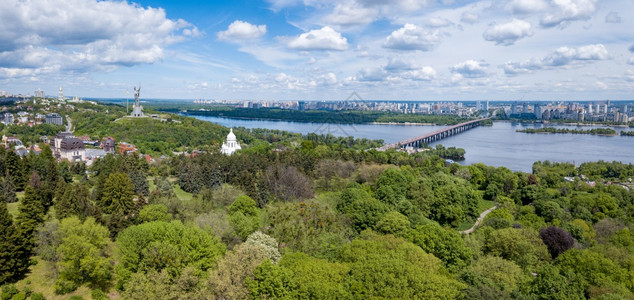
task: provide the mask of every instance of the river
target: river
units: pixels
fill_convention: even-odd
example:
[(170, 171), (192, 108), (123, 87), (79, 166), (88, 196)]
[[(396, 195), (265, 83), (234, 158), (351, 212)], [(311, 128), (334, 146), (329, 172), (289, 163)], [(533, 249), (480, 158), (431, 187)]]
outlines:
[[(626, 163), (634, 163), (634, 136), (603, 136), (572, 134), (537, 134), (517, 133), (517, 129), (545, 127), (540, 124), (523, 124), (507, 122), (494, 122), (493, 126), (481, 126), (437, 142), (447, 147), (453, 146), (466, 149), (465, 160), (458, 163), (467, 165), (480, 162), (491, 166), (503, 166), (515, 171), (531, 172), (533, 162), (543, 160), (574, 163), (578, 165), (583, 162), (603, 160), (608, 161), (620, 161)], [(357, 138), (382, 139), (387, 143), (392, 143), (439, 129), (446, 126), (404, 125), (366, 124), (341, 124), (307, 123), (280, 121), (235, 119), (203, 116), (192, 116), (198, 119), (215, 123), (229, 127), (262, 128), (283, 130), (305, 134), (309, 133), (326, 134), (330, 133), (336, 136), (353, 136)], [(572, 128), (569, 126), (548, 124), (547, 127)], [(580, 126), (579, 129), (599, 128), (604, 126)], [(622, 128), (614, 128), (617, 132), (634, 129)]]

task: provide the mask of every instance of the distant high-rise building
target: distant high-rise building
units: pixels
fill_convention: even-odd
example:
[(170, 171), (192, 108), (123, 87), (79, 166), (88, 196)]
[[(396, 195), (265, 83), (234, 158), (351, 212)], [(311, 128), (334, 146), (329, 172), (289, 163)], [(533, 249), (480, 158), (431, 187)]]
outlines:
[(534, 112), (536, 119), (541, 120), (543, 116), (543, 111), (542, 113), (543, 108), (542, 106), (536, 105), (534, 107)]
[(44, 98), (45, 96), (45, 92), (40, 89), (39, 89), (34, 92), (34, 97), (39, 98)]
[(65, 99), (63, 93), (63, 88), (60, 86), (58, 94), (58, 100), (60, 101), (64, 101)]
[(46, 114), (45, 121), (46, 124), (63, 125), (63, 121), (61, 115), (60, 115), (56, 113), (52, 113), (47, 115)]
[(593, 108), (592, 104), (588, 104), (587, 112), (588, 114), (592, 114), (593, 112)]
[(511, 107), (511, 114), (517, 114), (518, 112), (518, 105), (516, 104), (512, 104)]

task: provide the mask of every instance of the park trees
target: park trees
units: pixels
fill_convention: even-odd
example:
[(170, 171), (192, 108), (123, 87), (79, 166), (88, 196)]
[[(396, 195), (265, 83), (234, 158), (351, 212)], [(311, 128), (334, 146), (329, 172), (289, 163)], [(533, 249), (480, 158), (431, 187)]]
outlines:
[(77, 183), (72, 184), (60, 183), (60, 189), (54, 203), (55, 211), (57, 218), (61, 220), (70, 216), (77, 216), (83, 220), (90, 216), (94, 216), (96, 213), (96, 208), (90, 198), (90, 193), (88, 188), (85, 184)]
[(454, 272), (466, 267), (471, 263), (472, 255), (471, 249), (468, 248), (459, 233), (453, 230), (443, 228), (436, 223), (425, 224), (418, 226), (412, 233), (412, 242), (420, 247), (428, 253), (431, 253), (442, 261), (444, 266)]
[(549, 226), (551, 227), (544, 228), (540, 231), (539, 235), (542, 240), (546, 246), (553, 259), (557, 258), (558, 256), (574, 246), (574, 239), (571, 234), (560, 228), (553, 226)]
[(135, 205), (133, 200), (134, 196), (134, 185), (125, 173), (117, 172), (110, 174), (104, 185), (101, 201), (101, 205), (107, 213), (119, 212), (126, 215), (133, 211)]
[(440, 260), (430, 254), (425, 253), (421, 248), (404, 240), (390, 235), (380, 236), (365, 231), (361, 236), (342, 248), (339, 261), (350, 264), (350, 275), (344, 279), (344, 287), (351, 292), (353, 299), (378, 297), (399, 298), (449, 299), (457, 298), (464, 286), (446, 274)]
[(503, 228), (490, 233), (485, 237), (484, 249), (486, 253), (504, 258), (512, 261), (524, 268), (533, 267), (548, 260), (548, 253), (546, 247), (538, 236), (537, 232), (530, 229)]
[(74, 216), (62, 220), (59, 226), (59, 236), (61, 241), (57, 247), (57, 251), (59, 254), (59, 261), (57, 262), (59, 273), (57, 280), (55, 284), (55, 289), (58, 294), (64, 294), (73, 291), (81, 284), (88, 283), (94, 287), (105, 288), (108, 286), (111, 276), (112, 266), (106, 250), (109, 243), (109, 235), (108, 231), (104, 226), (97, 224), (93, 218), (89, 217), (83, 223), (78, 217)]
[(248, 196), (242, 195), (237, 198), (228, 208), (230, 221), (237, 235), (243, 239), (245, 239), (259, 227), (260, 217), (259, 219), (260, 212), (254, 200)]
[(263, 229), (265, 227), (265, 232), (276, 238), (282, 248), (287, 248), (294, 251), (300, 251), (314, 255), (322, 251), (322, 240), (330, 235), (340, 236), (344, 235), (345, 225), (336, 211), (327, 204), (314, 200), (286, 203), (274, 203), (270, 204), (265, 208)]
[(252, 277), (254, 269), (267, 259), (275, 262), (279, 261), (281, 255), (278, 250), (276, 240), (260, 232), (255, 232), (249, 236), (245, 242), (236, 246), (233, 250), (228, 252), (218, 263), (218, 267), (211, 273), (207, 283), (208, 290), (206, 292), (216, 297), (216, 299), (247, 299), (249, 292), (245, 280)]
[(13, 222), (13, 218), (9, 213), (7, 209), (7, 205), (2, 196), (0, 198), (0, 285), (15, 280), (21, 271), (24, 270), (24, 266), (20, 266), (22, 262), (17, 256), (17, 249), (16, 244), (18, 240), (16, 229)]
[(466, 180), (442, 172), (438, 172), (431, 176), (420, 177), (413, 181), (408, 192), (412, 203), (421, 209), (424, 215), (431, 219), (436, 221), (443, 225), (457, 226), (462, 222), (469, 218), (475, 218), (477, 214), (477, 209), (481, 196), (471, 186)]
[(190, 266), (197, 270), (206, 271), (215, 266), (218, 259), (225, 251), (225, 246), (210, 234), (198, 228), (184, 225), (178, 221), (167, 222), (155, 221), (132, 226), (124, 230), (116, 238), (116, 252), (119, 263), (115, 270), (119, 278), (118, 287), (122, 287), (132, 274), (137, 272), (146, 273), (152, 271), (161, 272), (165, 270), (172, 278), (180, 275), (183, 269)]
[(314, 192), (312, 180), (302, 173), (296, 168), (292, 166), (280, 165), (275, 165), (268, 167), (264, 175), (270, 191), (275, 197), (283, 201), (299, 200), (311, 198)]

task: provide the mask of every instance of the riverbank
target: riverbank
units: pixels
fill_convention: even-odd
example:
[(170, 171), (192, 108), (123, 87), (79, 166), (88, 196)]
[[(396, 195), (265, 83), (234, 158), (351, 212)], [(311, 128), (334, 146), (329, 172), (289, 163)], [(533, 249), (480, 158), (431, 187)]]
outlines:
[(615, 130), (608, 128), (598, 128), (587, 130), (583, 130), (563, 128), (545, 127), (543, 128), (533, 128), (516, 130), (516, 132), (533, 134), (536, 133), (541, 134), (545, 133), (550, 134), (554, 133), (555, 134), (583, 134), (605, 136), (615, 136), (618, 134)]
[(411, 126), (436, 126), (440, 124), (428, 123), (406, 122), (372, 122), (367, 124), (378, 125), (392, 125)]

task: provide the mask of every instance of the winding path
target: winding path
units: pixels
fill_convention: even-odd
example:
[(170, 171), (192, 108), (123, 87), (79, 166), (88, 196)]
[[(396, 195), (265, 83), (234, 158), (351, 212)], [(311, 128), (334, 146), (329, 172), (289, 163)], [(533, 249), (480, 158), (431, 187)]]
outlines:
[(473, 226), (470, 228), (466, 230), (462, 231), (460, 231), (460, 233), (469, 234), (473, 232), (476, 228), (484, 219), (489, 213), (499, 207), (496, 205), (486, 210), (480, 214), (480, 215)]

